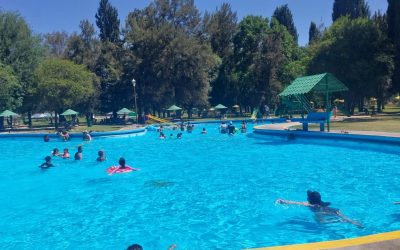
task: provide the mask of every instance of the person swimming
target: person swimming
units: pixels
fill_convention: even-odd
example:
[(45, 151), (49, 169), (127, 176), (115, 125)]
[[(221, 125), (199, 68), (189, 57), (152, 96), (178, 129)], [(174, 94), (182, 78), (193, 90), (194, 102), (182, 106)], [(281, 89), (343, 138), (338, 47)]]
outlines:
[(74, 158), (76, 160), (82, 160), (82, 153), (83, 151), (82, 146), (78, 146), (78, 151), (75, 153)]
[(178, 133), (177, 135), (177, 139), (182, 139), (182, 133)]
[(231, 120), (228, 126), (228, 135), (234, 135), (235, 131), (235, 126), (234, 126), (232, 121)]
[(101, 162), (106, 160), (105, 152), (103, 150), (99, 150), (101, 151), (98, 151), (98, 154), (97, 161)]
[(65, 159), (66, 159), (70, 158), (70, 154), (68, 148), (66, 148), (63, 150), (63, 154), (60, 156)]
[(220, 132), (220, 133), (225, 134), (227, 133), (227, 130), (228, 128), (225, 122), (222, 122), (219, 128)]
[(245, 121), (243, 121), (241, 125), (241, 133), (246, 133), (247, 131), (247, 126)]
[(162, 132), (160, 132), (159, 138), (161, 139), (165, 139), (166, 137), (164, 133)]
[(175, 136), (171, 133), (169, 137), (171, 139), (175, 138), (173, 137)]
[(201, 132), (201, 134), (207, 134), (206, 128), (203, 128)]
[(54, 166), (51, 162), (51, 156), (46, 156), (45, 158), (45, 162), (39, 166), (40, 168), (45, 169), (52, 167), (54, 167)]
[(62, 154), (59, 153), (59, 149), (58, 148), (54, 148), (52, 152), (52, 156), (59, 156)]
[(86, 141), (91, 141), (92, 139), (92, 138), (89, 132), (87, 131), (83, 131), (83, 140)]
[(124, 158), (122, 156), (119, 160), (119, 168), (121, 169), (125, 169), (126, 167), (126, 162)]
[(49, 142), (50, 141), (50, 137), (47, 135), (45, 135), (43, 139), (45, 143), (46, 142)]
[(67, 131), (63, 131), (59, 134), (61, 138), (63, 141), (68, 141), (70, 138), (70, 136), (68, 132)]
[(316, 191), (312, 191), (308, 190), (307, 193), (307, 202), (290, 201), (290, 200), (277, 199), (275, 203), (282, 204), (293, 205), (297, 205), (309, 207), (312, 212), (314, 212), (317, 222), (321, 223), (344, 222), (349, 223), (361, 228), (362, 224), (357, 221), (351, 219), (342, 214), (339, 209), (329, 207), (331, 202), (324, 202), (322, 201), (320, 193)]

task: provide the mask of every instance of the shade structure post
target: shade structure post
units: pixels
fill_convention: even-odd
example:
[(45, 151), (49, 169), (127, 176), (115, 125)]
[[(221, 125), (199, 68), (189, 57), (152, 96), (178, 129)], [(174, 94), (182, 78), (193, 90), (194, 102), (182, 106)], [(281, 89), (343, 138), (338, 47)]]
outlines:
[(328, 82), (328, 75), (326, 75), (325, 79), (325, 83), (326, 99), (326, 108), (327, 124), (327, 131), (330, 132), (330, 104), (329, 99)]

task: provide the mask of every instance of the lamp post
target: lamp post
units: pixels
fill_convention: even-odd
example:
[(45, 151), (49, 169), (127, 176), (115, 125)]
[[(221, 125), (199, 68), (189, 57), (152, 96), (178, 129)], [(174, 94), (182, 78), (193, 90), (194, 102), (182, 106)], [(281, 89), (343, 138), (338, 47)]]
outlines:
[(136, 120), (136, 124), (138, 124), (138, 113), (137, 104), (136, 89), (136, 80), (134, 79), (132, 79), (132, 83), (134, 90), (134, 96), (135, 106)]

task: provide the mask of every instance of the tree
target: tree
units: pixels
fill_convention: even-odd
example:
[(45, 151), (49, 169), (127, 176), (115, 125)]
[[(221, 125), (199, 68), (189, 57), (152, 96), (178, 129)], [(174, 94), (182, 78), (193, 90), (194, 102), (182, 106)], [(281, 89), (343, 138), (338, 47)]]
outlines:
[(314, 22), (311, 22), (309, 30), (309, 44), (311, 44), (315, 41), (319, 39), (321, 36), (321, 32), (318, 28)]
[[(55, 111), (55, 116), (67, 108), (76, 108), (86, 104), (91, 98), (95, 94), (94, 77), (83, 65), (77, 65), (70, 61), (56, 58), (50, 58), (42, 62), (35, 71), (35, 75), (37, 79), (36, 97), (41, 100), (40, 107), (44, 110), (51, 110)], [(55, 125), (58, 129), (58, 122), (55, 118)]]
[[(22, 105), (22, 98), (17, 96), (20, 90), (21, 86), (18, 81), (17, 77), (15, 76), (11, 67), (10, 66), (6, 66), (0, 63), (0, 87), (1, 85), (0, 92), (0, 110), (4, 111), (5, 109), (9, 109), (14, 110)], [(3, 126), (3, 117), (0, 117), (0, 128), (4, 127)]]
[(382, 85), (390, 78), (392, 65), (393, 65), (391, 47), (386, 35), (374, 21), (364, 18), (360, 18), (352, 20), (347, 17), (342, 17), (335, 22), (324, 34), (320, 41), (311, 46), (311, 59), (308, 70), (309, 74), (328, 72), (332, 73), (336, 76), (348, 86), (350, 90), (346, 97), (346, 102), (351, 113), (355, 112), (353, 107), (357, 106), (362, 110), (365, 97), (381, 97), (379, 92)]
[(396, 0), (388, 0), (387, 18), (388, 28), (388, 35), (392, 42), (394, 46), (394, 51), (395, 55), (394, 59), (395, 67), (392, 80), (393, 81), (392, 88), (392, 92), (400, 91), (400, 1)]
[(365, 17), (369, 18), (370, 14), (369, 6), (368, 5), (365, 1), (366, 0), (335, 0), (333, 6), (332, 20), (334, 22), (339, 18), (343, 16), (349, 15), (351, 19), (355, 19), (359, 17)]
[(31, 111), (35, 109), (37, 101), (32, 94), (34, 82), (34, 77), (33, 73), (38, 64), (43, 59), (44, 51), (40, 43), (41, 39), (37, 36), (34, 36), (28, 26), (25, 20), (18, 14), (10, 12), (0, 12), (0, 62), (11, 67), (16, 80), (20, 85), (20, 89), (13, 97), (19, 100), (22, 98), (22, 105), (16, 107), (19, 111), (28, 112), (29, 121), (29, 125), (31, 125), (30, 118)]
[(50, 56), (62, 58), (64, 54), (64, 52), (67, 46), (68, 34), (64, 31), (61, 32), (59, 31), (55, 32), (53, 32), (45, 35), (44, 37), (44, 41), (45, 45), (48, 49)]
[(88, 20), (84, 20), (80, 22), (80, 34), (75, 33), (70, 36), (67, 42), (67, 47), (65, 50), (65, 57), (73, 61), (78, 64), (82, 64), (86, 65), (88, 69), (94, 72), (95, 70), (97, 58), (99, 57), (100, 51), (100, 44), (98, 40), (95, 35), (96, 34), (94, 26)]
[(297, 43), (298, 39), (298, 34), (293, 20), (293, 16), (287, 4), (286, 4), (276, 8), (274, 12), (272, 17), (277, 19), (279, 23), (286, 27), (289, 32), (293, 37), (295, 42)]
[(119, 31), (120, 22), (117, 9), (110, 4), (108, 0), (100, 0), (99, 8), (95, 16), (96, 20), (96, 24), (100, 31), (100, 40), (104, 42), (109, 41), (107, 42), (115, 43), (120, 41), (120, 29)]

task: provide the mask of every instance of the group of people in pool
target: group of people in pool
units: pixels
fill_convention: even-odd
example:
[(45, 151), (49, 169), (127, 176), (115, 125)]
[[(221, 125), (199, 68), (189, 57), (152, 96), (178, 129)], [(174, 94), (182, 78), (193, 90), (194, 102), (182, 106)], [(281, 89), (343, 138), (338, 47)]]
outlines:
[[(59, 149), (58, 148), (54, 148), (51, 154), (54, 157), (60, 157), (64, 159), (69, 159), (70, 157), (69, 149), (68, 148), (64, 148), (63, 153), (60, 153)], [(45, 158), (45, 162), (40, 165), (39, 167), (43, 169), (49, 168), (54, 166), (51, 161), (52, 159), (52, 157), (50, 156), (46, 156)], [(82, 160), (83, 156), (83, 149), (81, 145), (79, 145), (75, 154), (74, 157), (75, 160)], [(96, 160), (100, 162), (105, 161), (106, 159), (105, 152), (104, 150), (100, 150), (99, 152), (98, 150), (98, 156)]]
[[(228, 124), (224, 122), (221, 122), (219, 129), (220, 133), (224, 134), (233, 135), (239, 130), (235, 127), (235, 126), (231, 120)], [(247, 125), (245, 121), (242, 121), (240, 130), (242, 134), (247, 132)]]
[[(70, 134), (66, 131), (60, 131), (62, 132), (58, 132), (57, 134), (62, 141), (69, 141), (70, 139)], [(87, 131), (83, 131), (82, 134), (82, 139), (85, 141), (91, 141), (92, 139), (90, 132)], [(44, 142), (49, 142), (50, 140), (50, 136), (45, 134), (43, 138)]]

